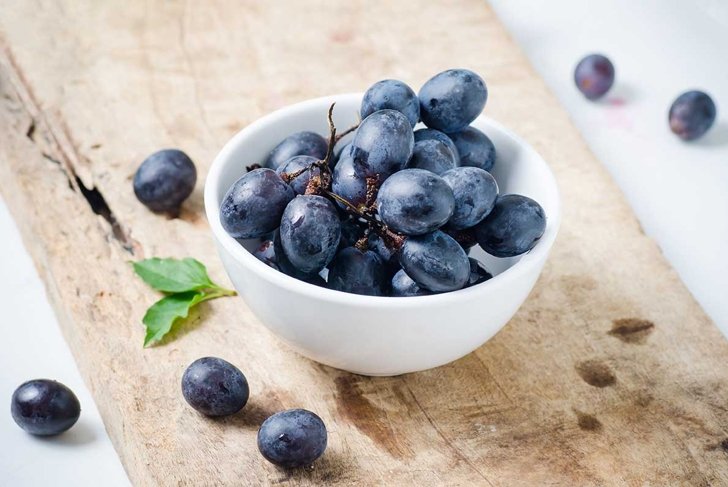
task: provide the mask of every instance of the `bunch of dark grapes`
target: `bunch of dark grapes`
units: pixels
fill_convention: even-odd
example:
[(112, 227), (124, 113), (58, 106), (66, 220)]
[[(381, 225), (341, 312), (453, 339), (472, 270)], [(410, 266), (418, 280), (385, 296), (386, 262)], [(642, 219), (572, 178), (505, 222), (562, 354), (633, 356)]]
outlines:
[[(350, 143), (334, 150), (339, 139), (332, 121), (333, 105), (329, 111), (329, 138), (310, 132), (293, 133), (274, 148), (262, 167), (248, 172), (233, 184), (222, 202), (220, 214), (223, 227), (235, 239), (261, 239), (255, 256), (269, 266), (292, 277), (343, 292), (379, 296), (415, 296), (454, 291), (486, 281), (492, 276), (481, 264), (467, 255), (475, 243), (495, 257), (514, 257), (532, 249), (544, 233), (547, 219), (541, 205), (527, 197), (513, 194), (499, 195), (498, 186), (490, 171), (496, 162), (496, 147), (487, 135), (470, 125), (482, 112), (489, 94), (482, 78), (471, 70), (455, 69), (439, 73), (424, 84), (418, 95), (404, 82), (386, 79), (373, 85), (364, 95), (360, 111), (362, 120), (354, 130)], [(420, 121), (427, 127), (415, 129)]]

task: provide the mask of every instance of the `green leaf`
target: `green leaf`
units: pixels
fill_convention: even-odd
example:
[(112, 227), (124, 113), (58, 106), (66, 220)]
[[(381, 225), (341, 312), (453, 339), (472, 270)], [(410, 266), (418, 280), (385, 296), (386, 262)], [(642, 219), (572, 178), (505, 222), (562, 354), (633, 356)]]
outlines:
[(176, 320), (187, 317), (191, 308), (200, 302), (204, 301), (206, 297), (204, 293), (199, 291), (188, 291), (167, 296), (159, 300), (148, 309), (142, 320), (147, 329), (144, 341), (144, 348), (155, 342), (161, 340), (171, 329)]
[(133, 263), (135, 272), (149, 285), (153, 288), (163, 292), (173, 293), (199, 290), (209, 288), (219, 288), (210, 279), (204, 265), (195, 259), (187, 258), (180, 260), (172, 258), (158, 258), (154, 257)]

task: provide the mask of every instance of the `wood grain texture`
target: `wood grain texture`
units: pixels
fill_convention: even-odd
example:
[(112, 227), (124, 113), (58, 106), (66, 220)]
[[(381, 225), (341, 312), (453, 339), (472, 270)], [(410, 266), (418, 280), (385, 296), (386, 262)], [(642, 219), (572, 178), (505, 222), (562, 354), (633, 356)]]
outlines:
[[(484, 2), (477, 0), (435, 2), (350, 0), (346, 2), (156, 2), (6, 1), (0, 13), (0, 185), (47, 287), (64, 332), (130, 477), (136, 485), (376, 484), (469, 485), (728, 485), (728, 344), (692, 298), (655, 245), (643, 233), (619, 191)], [(299, 100), (340, 92), (360, 91), (378, 79), (394, 76), (417, 87), (433, 73), (457, 65), (483, 73), (491, 92), (486, 112), (528, 139), (553, 167), (563, 196), (563, 226), (550, 260), (530, 298), (506, 328), (480, 349), (455, 363), (434, 370), (392, 378), (364, 378), (321, 366), (291, 352), (256, 321), (240, 298), (205, 303), (173, 341), (144, 351), (140, 317), (157, 297), (134, 278), (128, 261), (146, 256), (194, 256), (207, 263), (214, 279), (225, 282), (202, 211), (202, 184), (211, 159), (234, 132), (269, 111)], [(312, 469), (286, 473), (266, 463), (255, 449), (256, 428), (268, 414), (289, 407), (305, 407), (320, 414), (330, 429), (329, 451)], [(130, 180), (140, 160), (153, 151), (166, 146), (182, 147), (197, 163), (201, 180), (179, 219), (170, 220), (149, 213), (134, 198)], [(185, 405), (178, 382), (186, 365), (202, 355), (218, 355), (240, 365), (251, 383), (251, 401), (242, 414), (221, 421), (203, 418)]]

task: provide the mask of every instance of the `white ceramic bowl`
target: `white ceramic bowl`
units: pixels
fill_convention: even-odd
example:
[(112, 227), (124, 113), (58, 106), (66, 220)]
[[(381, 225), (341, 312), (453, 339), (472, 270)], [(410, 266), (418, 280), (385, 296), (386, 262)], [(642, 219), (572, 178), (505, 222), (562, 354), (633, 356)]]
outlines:
[(464, 290), (430, 296), (397, 298), (354, 295), (314, 286), (284, 275), (256, 259), (247, 249), (254, 250), (258, 244), (257, 239), (240, 243), (225, 233), (219, 218), (219, 206), (229, 187), (244, 173), (247, 165), (261, 162), (278, 142), (293, 132), (307, 130), (328, 134), (326, 115), (330, 103), (335, 102), (334, 121), (340, 131), (356, 122), (362, 94), (347, 94), (310, 100), (284, 108), (264, 117), (240, 131), (226, 144), (213, 163), (205, 184), (205, 204), (207, 216), (224, 266), (236, 289), (262, 323), (301, 354), (318, 362), (359, 374), (386, 376), (428, 369), (456, 360), (482, 345), (506, 324), (526, 298), (538, 278), (557, 233), (560, 219), (559, 197), (554, 177), (544, 160), (523, 140), (487, 117), (479, 117), (473, 124), (492, 139), (497, 149), (497, 159), (493, 172), (502, 194), (517, 193), (529, 196), (541, 204), (547, 216), (545, 233), (531, 252), (516, 258), (500, 259), (487, 255), (477, 246), (470, 255), (478, 258), (495, 277), (488, 281)]

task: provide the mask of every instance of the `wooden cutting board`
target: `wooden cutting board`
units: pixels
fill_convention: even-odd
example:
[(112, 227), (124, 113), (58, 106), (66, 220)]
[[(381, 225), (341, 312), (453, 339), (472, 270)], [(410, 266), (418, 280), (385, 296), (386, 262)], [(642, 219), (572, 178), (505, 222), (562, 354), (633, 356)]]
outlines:
[[(728, 345), (665, 261), (655, 243), (645, 236), (616, 186), (585, 145), (565, 113), (482, 0), (435, 2), (351, 0), (344, 2), (10, 1), (0, 10), (0, 186), (44, 280), (65, 334), (131, 480), (137, 485), (376, 484), (407, 485), (728, 485)], [(193, 256), (208, 264), (214, 279), (226, 282), (202, 210), (202, 187), (209, 163), (230, 135), (259, 117), (289, 103), (333, 93), (360, 91), (381, 78), (395, 77), (418, 87), (431, 75), (449, 67), (466, 67), (483, 74), (491, 91), (486, 113), (523, 135), (551, 163), (563, 195), (563, 226), (551, 258), (531, 297), (506, 328), (480, 349), (455, 363), (434, 370), (392, 378), (364, 378), (321, 366), (289, 351), (256, 320), (240, 298), (205, 303), (173, 341), (144, 351), (141, 316), (157, 296), (135, 278), (128, 261), (151, 256)], [(290, 407), (309, 408), (323, 417), (331, 434), (327, 453), (312, 469), (286, 473), (265, 462), (255, 448), (256, 429), (268, 414)], [(130, 179), (143, 157), (162, 147), (181, 147), (195, 159), (201, 178), (180, 219), (170, 220), (150, 213), (135, 200)], [(250, 381), (252, 397), (243, 413), (221, 421), (203, 418), (184, 403), (178, 383), (185, 366), (202, 355), (219, 355), (239, 365)]]

